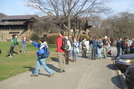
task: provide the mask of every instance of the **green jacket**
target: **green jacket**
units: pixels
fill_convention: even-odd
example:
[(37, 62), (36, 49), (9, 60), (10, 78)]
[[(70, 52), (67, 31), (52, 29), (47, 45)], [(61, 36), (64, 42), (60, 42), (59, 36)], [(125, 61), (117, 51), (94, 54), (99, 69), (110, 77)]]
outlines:
[(15, 38), (13, 39), (14, 45), (18, 45), (18, 43), (17, 38)]

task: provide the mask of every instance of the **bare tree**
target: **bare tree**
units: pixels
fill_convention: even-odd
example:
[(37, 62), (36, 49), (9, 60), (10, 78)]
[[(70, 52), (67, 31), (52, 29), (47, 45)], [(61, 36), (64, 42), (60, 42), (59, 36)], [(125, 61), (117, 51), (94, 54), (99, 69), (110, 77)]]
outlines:
[(134, 25), (133, 26), (134, 22), (134, 14), (133, 14), (126, 12), (121, 12), (123, 13), (119, 13), (119, 14), (108, 18), (104, 20), (103, 21), (103, 26), (102, 24), (103, 28), (103, 30), (104, 28), (106, 33), (106, 29), (109, 33), (109, 35), (112, 35), (112, 33), (114, 38), (117, 37), (132, 37), (134, 33), (134, 29), (133, 31)]
[[(105, 7), (105, 3), (110, 0), (27, 0), (26, 2), (26, 6), (31, 7), (32, 7), (39, 10), (40, 11), (44, 12), (45, 14), (49, 12), (50, 12), (54, 15), (56, 16), (57, 20), (58, 21), (65, 27), (67, 32), (68, 32), (68, 35), (70, 35), (71, 25), (71, 20), (72, 20), (78, 16), (87, 17), (89, 17), (89, 15), (94, 14), (103, 13), (107, 11), (108, 9), (109, 11), (109, 9)], [(64, 17), (64, 19), (60, 19), (62, 18)]]

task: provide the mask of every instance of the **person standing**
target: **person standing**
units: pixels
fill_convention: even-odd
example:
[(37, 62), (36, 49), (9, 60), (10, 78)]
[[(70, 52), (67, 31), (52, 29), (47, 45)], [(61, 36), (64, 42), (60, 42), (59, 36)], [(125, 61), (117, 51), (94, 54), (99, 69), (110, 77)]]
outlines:
[(74, 37), (73, 41), (72, 50), (72, 62), (76, 62), (77, 59), (78, 49), (79, 51), (78, 47), (78, 43), (76, 38)]
[(124, 55), (126, 51), (127, 43), (126, 45), (127, 40), (128, 39), (124, 38), (125, 39), (120, 42), (121, 43), (122, 55)]
[(65, 51), (65, 61), (67, 62), (65, 62), (68, 66), (69, 62), (69, 56), (71, 48), (71, 44), (69, 40), (68, 41), (68, 36), (65, 36), (65, 37), (67, 41), (68, 50), (67, 48)]
[(90, 60), (96, 60), (97, 47), (98, 41), (97, 43), (96, 37), (94, 37), (92, 50), (92, 59)]
[(35, 69), (32, 75), (31, 76), (33, 77), (38, 76), (38, 72), (41, 64), (44, 69), (45, 70), (49, 73), (48, 77), (52, 77), (53, 75), (54, 74), (46, 64), (45, 60), (46, 62), (46, 59), (44, 55), (43, 57), (44, 52), (43, 48), (47, 46), (44, 44), (43, 45), (44, 40), (45, 39), (41, 38), (39, 39), (39, 43), (37, 43), (33, 41), (30, 40), (31, 43), (37, 48), (38, 48), (38, 51), (36, 53), (38, 58), (36, 64)]
[(27, 44), (26, 37), (23, 37), (23, 39), (21, 43), (22, 45), (22, 53), (25, 53)]
[(104, 58), (108, 57), (107, 56), (108, 48), (108, 39), (106, 35), (104, 40), (103, 38), (103, 50)]
[(116, 56), (117, 58), (120, 54), (121, 42), (121, 38), (117, 38), (116, 46), (117, 50), (117, 56)]
[(17, 37), (19, 36), (16, 35), (13, 40), (14, 46), (15, 46), (15, 50), (17, 54), (19, 53), (18, 48), (19, 43), (18, 42)]
[(132, 38), (132, 42), (130, 48), (131, 46), (131, 50), (130, 53), (134, 53), (134, 38)]
[(82, 46), (82, 57), (86, 57), (87, 49), (87, 40), (88, 39), (84, 38), (81, 44)]
[(59, 37), (56, 42), (57, 48), (57, 55), (59, 66), (60, 71), (59, 69), (59, 71), (60, 73), (65, 72), (65, 55), (64, 50), (61, 49), (62, 44), (62, 40), (64, 37), (64, 31), (60, 31), (59, 33)]
[(101, 59), (102, 57), (101, 51), (103, 44), (101, 38), (98, 39), (98, 40), (97, 53), (98, 59)]

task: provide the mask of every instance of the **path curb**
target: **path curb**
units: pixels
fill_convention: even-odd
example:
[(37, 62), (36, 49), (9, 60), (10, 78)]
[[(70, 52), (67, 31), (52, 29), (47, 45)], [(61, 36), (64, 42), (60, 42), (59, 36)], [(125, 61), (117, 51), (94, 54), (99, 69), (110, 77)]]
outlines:
[[(124, 78), (125, 78), (125, 77), (118, 68), (119, 67), (115, 66), (117, 70), (117, 74), (118, 74), (122, 84), (123, 88), (124, 89), (129, 89)], [(116, 66), (114, 56), (113, 58), (113, 64), (115, 64)]]

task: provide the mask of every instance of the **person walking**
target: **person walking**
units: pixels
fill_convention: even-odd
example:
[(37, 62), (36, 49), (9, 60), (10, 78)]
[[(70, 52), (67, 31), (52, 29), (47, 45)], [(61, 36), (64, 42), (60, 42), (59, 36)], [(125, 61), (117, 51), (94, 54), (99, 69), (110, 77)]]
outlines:
[(64, 37), (64, 31), (60, 31), (59, 33), (59, 37), (56, 42), (57, 48), (57, 55), (59, 66), (59, 71), (60, 73), (65, 72), (65, 55), (64, 50), (61, 49), (62, 44), (62, 40)]
[(94, 37), (92, 50), (92, 59), (90, 60), (96, 60), (97, 47), (98, 41), (97, 43), (96, 37)]
[(21, 43), (22, 45), (22, 53), (25, 53), (27, 45), (26, 37), (23, 37), (23, 39)]
[(45, 39), (41, 38), (39, 39), (39, 43), (37, 43), (33, 41), (30, 40), (31, 43), (37, 48), (38, 48), (38, 51), (36, 53), (38, 58), (36, 64), (35, 69), (32, 75), (31, 76), (33, 77), (38, 76), (39, 73), (38, 72), (41, 65), (44, 69), (45, 70), (49, 73), (48, 77), (52, 77), (54, 73), (52, 72), (48, 66), (47, 67), (45, 60), (46, 62), (46, 58), (43, 56), (44, 52), (43, 48), (47, 46), (44, 44), (43, 45), (44, 40)]
[(77, 58), (77, 55), (79, 51), (77, 39), (74, 37), (73, 41), (72, 50), (72, 62), (76, 62)]
[(66, 62), (64, 63), (68, 65), (69, 63), (69, 56), (71, 48), (71, 44), (69, 40), (68, 41), (68, 36), (65, 36), (65, 37), (67, 41), (68, 50), (67, 48), (65, 51), (65, 60)]
[(19, 37), (16, 35), (13, 40), (14, 45), (15, 47), (15, 51), (17, 55), (19, 53), (18, 49), (18, 45), (19, 45), (17, 38)]

